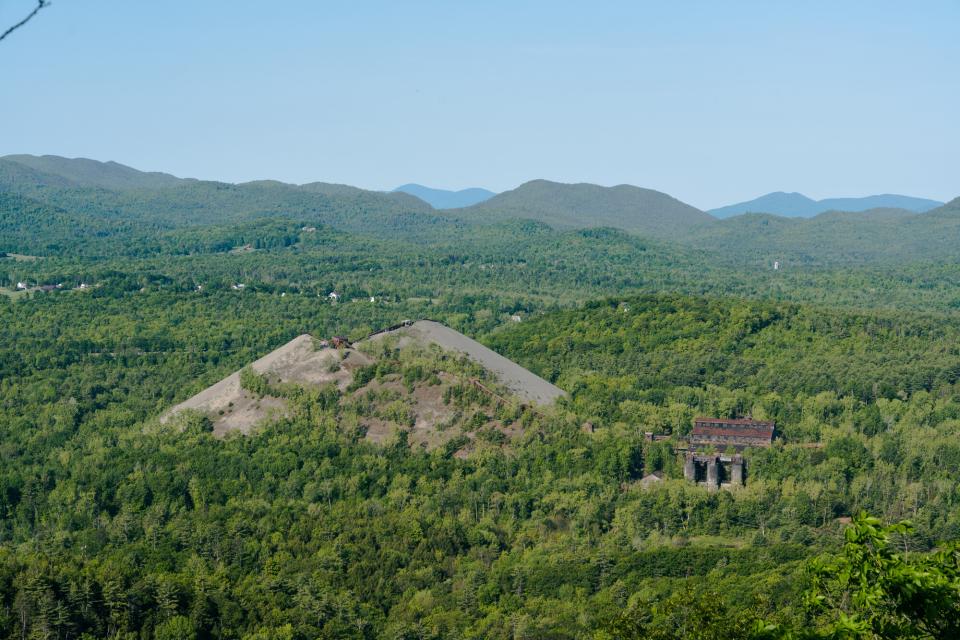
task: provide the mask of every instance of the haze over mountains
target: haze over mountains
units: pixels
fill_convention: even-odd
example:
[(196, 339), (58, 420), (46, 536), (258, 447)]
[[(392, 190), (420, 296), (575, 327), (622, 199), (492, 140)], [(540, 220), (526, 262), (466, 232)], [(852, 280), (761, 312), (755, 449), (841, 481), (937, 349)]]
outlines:
[(471, 188), (455, 191), (432, 188), (413, 183), (398, 186), (394, 191), (408, 193), (428, 203), (436, 209), (450, 209), (466, 207), (482, 202), (496, 195), (494, 192), (481, 188)]
[(694, 230), (679, 241), (714, 252), (726, 261), (749, 262), (768, 265), (777, 259), (786, 268), (831, 264), (881, 264), (954, 260), (960, 258), (960, 197), (926, 213), (915, 213), (900, 209), (874, 209), (862, 212), (827, 212), (811, 218), (789, 218), (767, 214), (746, 214), (718, 221), (711, 225)]
[(828, 211), (858, 212), (882, 208), (895, 208), (920, 213), (928, 211), (945, 203), (939, 201), (894, 194), (888, 194), (848, 198), (832, 198), (820, 200), (814, 200), (799, 193), (774, 192), (752, 200), (709, 210), (710, 214), (717, 218), (726, 218), (747, 213), (768, 213), (786, 217), (802, 217), (809, 218)]

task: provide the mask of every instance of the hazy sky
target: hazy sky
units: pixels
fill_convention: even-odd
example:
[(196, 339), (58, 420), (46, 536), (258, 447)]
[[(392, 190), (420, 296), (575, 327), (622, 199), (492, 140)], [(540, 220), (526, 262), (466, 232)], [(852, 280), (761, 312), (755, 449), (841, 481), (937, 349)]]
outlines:
[[(292, 182), (323, 180), (385, 190), (410, 181), (446, 188), (478, 186), (504, 191), (532, 178), (636, 185), (658, 189), (706, 209), (777, 190), (801, 191), (815, 198), (893, 192), (948, 200), (960, 193), (960, 0), (688, 2), (359, 1), (57, 0), (28, 25), (0, 44), (0, 152), (85, 156), (183, 176), (236, 181), (270, 177)], [(18, 20), (36, 1), (4, 0), (0, 2), (0, 29)]]

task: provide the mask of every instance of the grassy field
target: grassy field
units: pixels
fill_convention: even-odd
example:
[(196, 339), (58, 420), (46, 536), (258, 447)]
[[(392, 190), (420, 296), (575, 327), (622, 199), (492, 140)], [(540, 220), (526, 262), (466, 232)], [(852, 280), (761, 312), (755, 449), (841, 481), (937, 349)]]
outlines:
[(0, 287), (0, 295), (8, 296), (15, 299), (24, 295), (28, 292), (24, 291), (19, 291), (3, 287)]
[(22, 254), (8, 253), (1, 259), (12, 259), (15, 261), (30, 262), (38, 260), (39, 258), (38, 256), (34, 256)]

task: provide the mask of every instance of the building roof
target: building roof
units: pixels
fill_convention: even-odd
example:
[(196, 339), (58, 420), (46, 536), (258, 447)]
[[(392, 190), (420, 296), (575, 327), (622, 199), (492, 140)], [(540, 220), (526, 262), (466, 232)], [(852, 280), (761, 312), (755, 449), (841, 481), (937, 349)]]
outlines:
[(704, 417), (703, 416), (695, 418), (695, 424), (701, 422), (714, 424), (733, 425), (764, 426), (774, 427), (775, 423), (771, 421), (758, 421), (751, 419), (729, 419), (709, 417)]
[(768, 441), (772, 440), (775, 428), (775, 423), (770, 421), (756, 421), (749, 419), (727, 419), (700, 417), (695, 420), (695, 424), (691, 434), (691, 440), (700, 437), (756, 438)]
[(654, 472), (645, 476), (639, 481), (639, 485), (644, 488), (651, 486), (651, 485), (659, 483), (663, 481), (662, 474), (659, 472)]
[(736, 429), (725, 429), (713, 427), (703, 427), (699, 428), (695, 427), (691, 433), (692, 435), (709, 436), (741, 437), (770, 439), (772, 436), (772, 431), (748, 428)]

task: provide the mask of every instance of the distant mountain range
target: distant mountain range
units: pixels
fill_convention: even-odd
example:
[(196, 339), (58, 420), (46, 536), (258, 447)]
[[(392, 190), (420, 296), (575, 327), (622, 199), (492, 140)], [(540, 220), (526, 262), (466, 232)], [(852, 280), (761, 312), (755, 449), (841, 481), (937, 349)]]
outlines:
[(945, 204), (935, 200), (892, 194), (877, 195), (855, 198), (834, 198), (819, 200), (814, 200), (799, 193), (774, 192), (749, 201), (709, 210), (708, 213), (717, 218), (726, 218), (746, 213), (768, 213), (788, 217), (812, 217), (828, 211), (860, 212), (875, 209), (902, 209), (918, 213), (925, 212)]
[[(132, 251), (156, 250), (163, 242), (176, 244), (186, 234), (201, 234), (205, 247), (243, 236), (243, 245), (256, 239), (263, 228), (300, 229), (306, 226), (326, 226), (337, 231), (422, 244), (443, 243), (455, 248), (468, 235), (485, 235), (493, 241), (505, 234), (521, 233), (533, 238), (552, 229), (564, 231), (606, 227), (669, 243), (668, 251), (760, 267), (779, 261), (786, 272), (799, 265), (850, 264), (960, 260), (960, 198), (930, 210), (933, 201), (897, 196), (813, 201), (798, 194), (772, 194), (742, 208), (780, 209), (773, 213), (747, 213), (720, 220), (662, 192), (626, 185), (610, 187), (535, 180), (467, 207), (439, 211), (415, 195), (403, 191), (383, 192), (320, 182), (298, 185), (266, 180), (237, 184), (180, 178), (164, 173), (145, 173), (117, 163), (43, 156), (8, 156), (0, 159), (0, 250), (43, 255), (103, 255), (115, 250), (110, 243), (127, 241)], [(814, 215), (801, 206), (804, 202), (834, 210)], [(860, 211), (836, 211), (839, 207), (856, 208), (879, 203), (887, 206)], [(182, 242), (184, 252), (197, 243)]]
[(678, 235), (695, 226), (713, 221), (711, 216), (662, 192), (626, 185), (607, 187), (591, 184), (566, 184), (534, 179), (512, 190), (499, 194), (479, 204), (455, 212), (472, 221), (492, 222), (512, 218), (532, 219), (559, 229), (571, 229), (597, 227), (610, 227), (657, 237), (670, 237)]
[(0, 158), (0, 232), (8, 228), (9, 235), (0, 239), (11, 246), (15, 236), (31, 246), (40, 243), (40, 253), (53, 253), (52, 245), (78, 247), (69, 236), (90, 230), (97, 237), (109, 237), (121, 232), (147, 238), (176, 229), (214, 225), (234, 225), (269, 219), (328, 225), (346, 231), (375, 235), (405, 233), (408, 237), (453, 222), (440, 216), (430, 205), (409, 194), (371, 191), (345, 185), (318, 183), (296, 185), (267, 180), (238, 184), (179, 178), (165, 174), (141, 172), (117, 163), (49, 156), (8, 156)]
[(799, 266), (823, 264), (910, 263), (960, 259), (960, 197), (922, 214), (902, 209), (873, 209), (862, 212), (826, 212), (811, 218), (790, 218), (763, 213), (753, 213), (735, 216), (694, 230), (678, 241), (724, 257), (733, 262), (751, 262), (758, 265), (780, 261), (788, 271)]
[(414, 196), (426, 202), (436, 209), (450, 209), (466, 207), (482, 202), (496, 195), (494, 192), (481, 188), (471, 188), (455, 191), (432, 188), (413, 183), (409, 183), (396, 188), (394, 192), (403, 192)]
[[(662, 192), (626, 185), (607, 187), (590, 184), (565, 184), (541, 180), (530, 181), (513, 190), (497, 195), (476, 188), (455, 193), (457, 199), (433, 199), (440, 190), (407, 186), (393, 192), (370, 191), (351, 186), (316, 182), (298, 186), (268, 179), (239, 184), (178, 178), (169, 174), (141, 172), (118, 163), (47, 156), (16, 155), (0, 158), (0, 190), (34, 200), (63, 212), (93, 214), (95, 209), (101, 216), (168, 227), (204, 224), (227, 224), (248, 219), (282, 215), (319, 217), (328, 224), (353, 232), (410, 234), (440, 226), (450, 228), (520, 219), (534, 220), (557, 229), (609, 227), (658, 238), (677, 238), (695, 226), (713, 221), (713, 217)], [(449, 207), (462, 197), (492, 196), (470, 206), (437, 211), (434, 206)]]

